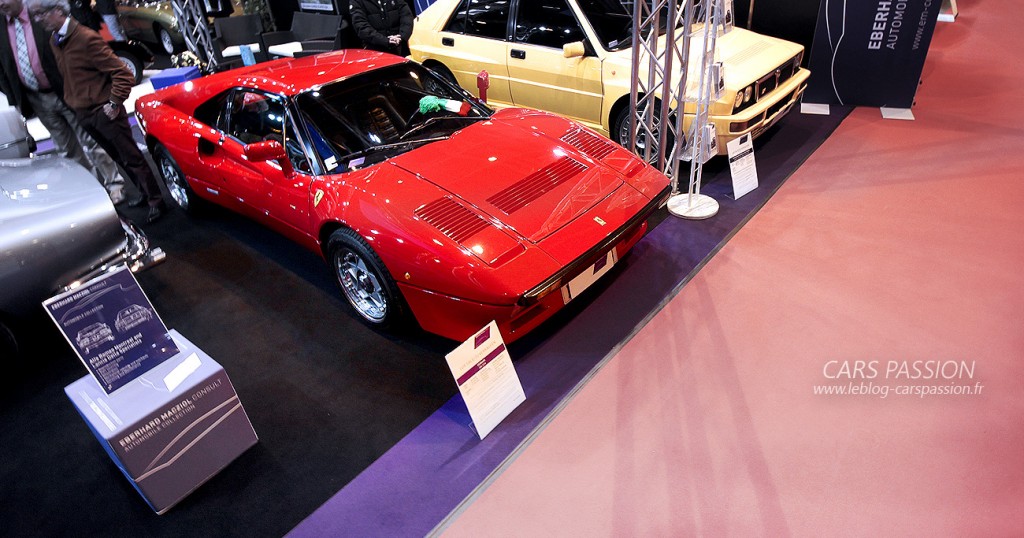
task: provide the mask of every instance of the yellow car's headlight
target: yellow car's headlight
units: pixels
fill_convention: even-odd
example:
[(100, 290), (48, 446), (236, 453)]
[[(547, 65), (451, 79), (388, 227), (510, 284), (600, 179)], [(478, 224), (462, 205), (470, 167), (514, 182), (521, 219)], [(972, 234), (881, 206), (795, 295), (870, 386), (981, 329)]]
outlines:
[(753, 86), (748, 86), (743, 89), (738, 91), (734, 100), (734, 112), (739, 110), (750, 104), (753, 92)]

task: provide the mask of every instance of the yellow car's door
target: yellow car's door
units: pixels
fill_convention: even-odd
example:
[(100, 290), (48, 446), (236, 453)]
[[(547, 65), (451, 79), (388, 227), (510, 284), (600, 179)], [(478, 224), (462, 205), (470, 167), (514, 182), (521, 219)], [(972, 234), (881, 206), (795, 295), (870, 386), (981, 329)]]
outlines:
[[(427, 38), (431, 46), (422, 46), (424, 58), (436, 59), (446, 66), (455, 77), (460, 86), (471, 90), (477, 88), (477, 75), (482, 71), (487, 71), (490, 83), (487, 95), (491, 104), (508, 106), (512, 104), (509, 88), (508, 75), (505, 59), (508, 53), (507, 30), (509, 14), (509, 2), (505, 0), (463, 0), (438, 34)], [(414, 58), (423, 61), (413, 53)]]
[[(527, 0), (518, 2), (512, 41), (509, 48), (507, 61), (512, 102), (516, 105), (546, 110), (588, 123), (600, 125), (603, 94), (600, 58), (583, 51), (588, 38), (566, 0)], [(576, 52), (567, 58), (563, 48), (571, 43)]]

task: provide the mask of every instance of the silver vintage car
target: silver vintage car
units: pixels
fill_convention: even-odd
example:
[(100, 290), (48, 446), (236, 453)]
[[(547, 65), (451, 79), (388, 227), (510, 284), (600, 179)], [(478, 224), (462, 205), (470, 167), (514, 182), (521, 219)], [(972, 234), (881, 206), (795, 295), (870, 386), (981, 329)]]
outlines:
[(75, 162), (56, 156), (0, 160), (0, 357), (16, 356), (19, 347), (14, 327), (43, 313), (41, 302), (61, 291), (67, 290), (123, 264), (136, 271), (162, 261), (165, 256), (161, 249), (151, 247), (145, 234), (134, 225), (118, 215), (105, 190), (89, 172)]

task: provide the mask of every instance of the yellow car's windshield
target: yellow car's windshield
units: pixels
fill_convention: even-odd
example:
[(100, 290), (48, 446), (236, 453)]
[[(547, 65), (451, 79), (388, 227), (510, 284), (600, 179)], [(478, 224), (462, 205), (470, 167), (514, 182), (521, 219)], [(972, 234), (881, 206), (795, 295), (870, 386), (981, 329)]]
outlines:
[(617, 0), (578, 0), (578, 4), (596, 34), (601, 45), (605, 50), (614, 51), (630, 47), (632, 42), (632, 14)]

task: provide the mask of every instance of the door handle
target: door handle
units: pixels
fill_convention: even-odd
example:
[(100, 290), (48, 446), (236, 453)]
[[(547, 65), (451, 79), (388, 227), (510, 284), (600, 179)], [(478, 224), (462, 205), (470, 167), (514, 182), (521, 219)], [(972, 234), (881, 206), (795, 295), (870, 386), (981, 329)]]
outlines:
[(517, 59), (525, 59), (526, 57), (526, 52), (525, 50), (517, 49), (511, 49), (510, 54), (511, 57)]
[(442, 45), (444, 46), (453, 47), (455, 43), (454, 44), (454, 39), (450, 37), (443, 37), (442, 40)]

